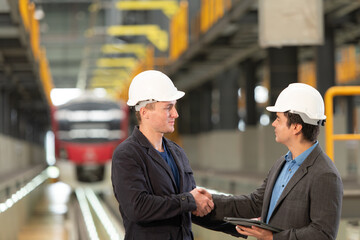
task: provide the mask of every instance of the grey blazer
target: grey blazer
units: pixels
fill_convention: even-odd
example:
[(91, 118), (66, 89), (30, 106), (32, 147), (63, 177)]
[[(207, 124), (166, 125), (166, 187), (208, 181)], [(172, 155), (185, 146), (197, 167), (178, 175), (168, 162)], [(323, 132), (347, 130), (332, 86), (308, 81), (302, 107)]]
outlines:
[[(274, 240), (309, 240), (336, 239), (341, 212), (343, 192), (343, 185), (339, 174), (334, 164), (318, 145), (305, 160), (293, 176), (279, 198), (269, 222), (268, 223), (274, 226), (285, 230), (274, 235)], [(235, 217), (252, 218), (261, 216), (261, 219), (266, 219), (274, 184), (285, 162), (284, 156), (278, 159), (270, 170), (267, 177), (259, 188), (249, 195), (233, 196), (214, 195), (215, 210), (207, 217), (207, 220), (220, 220), (224, 217)]]

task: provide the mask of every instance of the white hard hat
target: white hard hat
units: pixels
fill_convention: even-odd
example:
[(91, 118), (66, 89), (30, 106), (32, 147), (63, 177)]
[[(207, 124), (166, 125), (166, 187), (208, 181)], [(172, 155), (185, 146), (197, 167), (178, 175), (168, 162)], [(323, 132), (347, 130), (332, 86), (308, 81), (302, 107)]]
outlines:
[(324, 102), (322, 97), (320, 93), (314, 88), (309, 85), (301, 83), (292, 83), (280, 93), (276, 101), (275, 106), (269, 106), (265, 108), (271, 112), (288, 112), (299, 114), (303, 121), (308, 124), (315, 125), (322, 124), (326, 118), (324, 114)]
[(177, 90), (170, 78), (163, 73), (159, 71), (153, 70), (147, 70), (136, 75), (132, 81), (129, 88), (129, 98), (127, 102), (128, 106), (134, 106), (144, 101), (150, 101), (148, 102), (157, 101), (173, 101), (179, 99), (185, 95), (185, 93)]

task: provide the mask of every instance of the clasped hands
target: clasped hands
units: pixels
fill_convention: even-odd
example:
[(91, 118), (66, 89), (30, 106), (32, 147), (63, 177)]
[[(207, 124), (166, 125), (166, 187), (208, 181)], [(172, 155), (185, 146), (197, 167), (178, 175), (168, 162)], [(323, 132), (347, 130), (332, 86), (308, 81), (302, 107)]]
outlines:
[(210, 213), (214, 208), (214, 204), (212, 199), (212, 195), (209, 192), (202, 188), (195, 188), (190, 192), (193, 196), (195, 200), (197, 208), (196, 210), (191, 213), (195, 215), (195, 216), (199, 216), (202, 217)]

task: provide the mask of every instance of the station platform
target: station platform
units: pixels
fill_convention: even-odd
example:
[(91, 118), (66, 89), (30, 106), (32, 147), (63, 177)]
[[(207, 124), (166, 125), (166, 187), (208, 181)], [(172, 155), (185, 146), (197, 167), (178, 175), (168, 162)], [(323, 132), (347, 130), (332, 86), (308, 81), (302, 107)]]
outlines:
[[(98, 213), (89, 193), (89, 184), (78, 185), (75, 191), (71, 186), (62, 182), (58, 182), (46, 181), (42, 187), (42, 192), (34, 207), (34, 209), (30, 216), (31, 216), (21, 228), (17, 236), (17, 240), (71, 240), (94, 239), (124, 239), (124, 231), (121, 223), (116, 215), (118, 215), (117, 204), (111, 193), (106, 191), (101, 194), (98, 193), (98, 188), (94, 192), (103, 207), (104, 211), (108, 217), (98, 217), (102, 214)], [(343, 210), (343, 216), (340, 222), (338, 240), (360, 240), (360, 233), (358, 230), (358, 226), (360, 219), (353, 216), (349, 216), (350, 209), (346, 206)], [(193, 224), (194, 235), (196, 240), (215, 240), (217, 239), (230, 240), (234, 238), (225, 234), (211, 231)], [(345, 181), (345, 194), (344, 199), (350, 207), (349, 201), (360, 196), (359, 191), (355, 191), (356, 182), (352, 181)], [(79, 197), (80, 191), (87, 200), (88, 204), (89, 216), (83, 210), (81, 197)], [(92, 222), (95, 227), (97, 233), (94, 237), (89, 236), (91, 226), (86, 225), (86, 222)], [(103, 225), (107, 225), (109, 220), (113, 223), (114, 230), (106, 230)], [(353, 212), (357, 212), (357, 207), (353, 206)], [(115, 236), (110, 236), (112, 231)], [(250, 237), (249, 240), (256, 240)], [(203, 174), (199, 172), (199, 176)]]
[(31, 216), (27, 223), (22, 227), (18, 235), (18, 240), (69, 240), (71, 233), (71, 227), (67, 216), (68, 212), (68, 207), (71, 191), (69, 186), (61, 182), (54, 183), (49, 183), (44, 187), (44, 191), (40, 199), (37, 203)]
[(112, 208), (117, 206), (114, 197), (105, 191), (101, 192), (95, 191), (89, 188), (89, 184), (85, 184), (74, 189), (69, 185), (63, 182), (53, 182), (48, 180), (41, 187), (42, 191), (38, 199), (35, 203), (29, 217), (20, 229), (16, 239), (21, 240), (76, 240), (99, 239), (103, 240), (112, 239), (124, 239), (124, 234), (121, 220), (117, 216), (117, 210)]

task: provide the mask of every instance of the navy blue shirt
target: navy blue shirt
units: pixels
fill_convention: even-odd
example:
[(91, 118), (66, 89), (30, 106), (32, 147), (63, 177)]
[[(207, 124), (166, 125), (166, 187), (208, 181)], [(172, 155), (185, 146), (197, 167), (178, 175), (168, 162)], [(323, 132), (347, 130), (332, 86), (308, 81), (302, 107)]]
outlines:
[(170, 167), (172, 172), (178, 189), (180, 189), (180, 181), (179, 172), (176, 164), (173, 158), (173, 157), (169, 151), (166, 147), (166, 145), (164, 141), (163, 140), (164, 152), (160, 152), (158, 151), (161, 156), (167, 163)]

